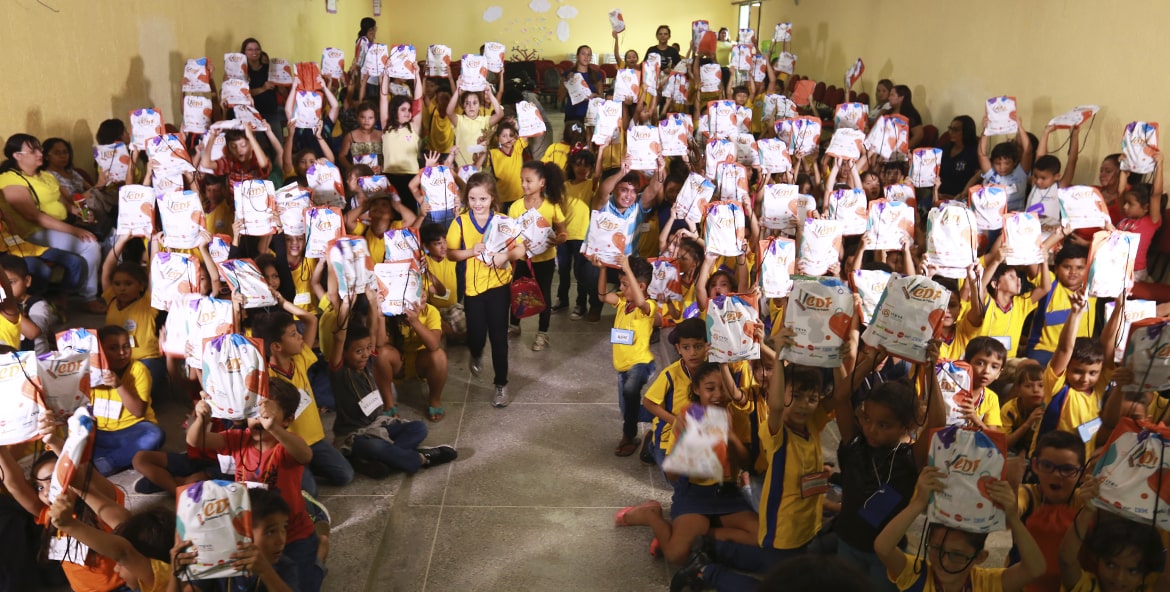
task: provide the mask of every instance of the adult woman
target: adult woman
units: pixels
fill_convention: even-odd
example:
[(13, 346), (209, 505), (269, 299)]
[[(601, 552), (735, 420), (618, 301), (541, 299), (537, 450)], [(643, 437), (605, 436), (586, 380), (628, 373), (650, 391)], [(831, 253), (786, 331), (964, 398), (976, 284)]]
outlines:
[(381, 83), (380, 102), (380, 114), (383, 132), (382, 139), (383, 171), (397, 192), (401, 202), (412, 211), (417, 211), (418, 205), (410, 186), (411, 180), (417, 175), (419, 168), (418, 152), (422, 113), (421, 105), (422, 95), (422, 86), (421, 75), (416, 71), (414, 94), (413, 98), (402, 96), (389, 97), (389, 77), (384, 76)]
[(73, 166), (73, 149), (69, 142), (61, 138), (54, 137), (46, 140), (43, 144), (44, 162), (40, 170), (48, 172), (56, 178), (64, 195), (71, 195), (85, 193), (93, 184)]
[(260, 43), (255, 38), (248, 38), (242, 43), (240, 51), (247, 57), (247, 64), (250, 89), (256, 111), (266, 120), (279, 141), (282, 139), (283, 123), (281, 119), (281, 111), (276, 94), (276, 84), (268, 81), (269, 65), (267, 57), (263, 54)]
[(0, 209), (11, 232), (29, 242), (54, 249), (78, 254), (83, 258), (84, 268), (83, 281), (78, 293), (85, 301), (85, 310), (95, 313), (104, 313), (106, 304), (98, 298), (98, 279), (100, 270), (101, 246), (91, 232), (65, 222), (70, 214), (80, 215), (79, 208), (63, 195), (57, 180), (52, 174), (39, 170), (45, 159), (39, 139), (27, 134), (13, 134), (4, 145), (5, 160), (0, 165), (0, 188), (4, 199), (0, 201)]
[(879, 116), (890, 111), (889, 96), (894, 87), (893, 81), (887, 79), (880, 79), (875, 88), (874, 103), (870, 110), (870, 119), (873, 120)]
[[(355, 44), (354, 59), (350, 71), (350, 79), (354, 81), (360, 81), (367, 51), (370, 45), (375, 42), (377, 30), (377, 24), (374, 18), (368, 17), (363, 17), (360, 22), (359, 31)], [(378, 86), (376, 81), (371, 81), (366, 84), (365, 95), (371, 97), (377, 93)]]
[(716, 60), (720, 66), (727, 68), (730, 63), (730, 54), (734, 44), (733, 40), (730, 37), (729, 30), (725, 27), (719, 29), (717, 37), (716, 52)]
[(979, 172), (978, 149), (978, 137), (973, 117), (962, 115), (953, 119), (948, 128), (948, 141), (942, 148), (943, 152), (939, 175), (940, 179), (939, 196), (951, 197), (960, 195), (970, 178)]
[(666, 25), (660, 25), (656, 31), (657, 45), (651, 47), (646, 50), (645, 54), (658, 54), (660, 58), (662, 72), (666, 72), (674, 68), (681, 60), (678, 49), (670, 45), (671, 31), (670, 27)]
[(896, 85), (889, 95), (889, 103), (894, 113), (907, 117), (909, 124), (909, 148), (914, 149), (921, 145), (923, 138), (923, 119), (912, 103), (912, 93), (909, 87), (905, 85)]
[[(575, 75), (581, 76), (589, 87), (593, 96), (604, 96), (605, 75), (599, 70), (591, 67), (593, 54), (591, 48), (587, 45), (582, 45), (577, 49), (575, 62), (572, 68), (562, 74), (562, 85), (558, 92), (558, 102), (565, 101), (568, 93), (564, 84), (568, 83), (571, 77)], [(588, 101), (584, 100), (578, 103), (565, 102), (564, 109), (566, 123), (570, 121), (584, 121), (588, 106)]]

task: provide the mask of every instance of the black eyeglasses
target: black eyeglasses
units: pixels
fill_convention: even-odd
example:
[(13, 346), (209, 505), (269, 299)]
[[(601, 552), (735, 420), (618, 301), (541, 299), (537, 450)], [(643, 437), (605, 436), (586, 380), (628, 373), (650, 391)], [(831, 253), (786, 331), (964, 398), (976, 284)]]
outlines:
[(1079, 475), (1082, 471), (1081, 466), (1068, 464), (1062, 465), (1057, 465), (1049, 460), (1037, 459), (1035, 466), (1037, 471), (1047, 474), (1052, 474), (1054, 473), (1063, 478), (1070, 478)]
[(952, 565), (961, 565), (965, 566), (971, 563), (977, 558), (978, 554), (969, 555), (956, 551), (951, 551), (945, 550), (941, 547), (933, 546), (927, 546), (931, 551), (937, 553), (938, 557), (945, 563)]

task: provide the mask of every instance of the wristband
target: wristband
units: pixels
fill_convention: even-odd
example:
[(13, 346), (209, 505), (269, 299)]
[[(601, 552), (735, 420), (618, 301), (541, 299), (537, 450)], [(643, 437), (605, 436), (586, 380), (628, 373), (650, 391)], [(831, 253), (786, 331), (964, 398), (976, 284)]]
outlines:
[(389, 417), (397, 417), (397, 409), (396, 405), (386, 409), (382, 412), (382, 416)]

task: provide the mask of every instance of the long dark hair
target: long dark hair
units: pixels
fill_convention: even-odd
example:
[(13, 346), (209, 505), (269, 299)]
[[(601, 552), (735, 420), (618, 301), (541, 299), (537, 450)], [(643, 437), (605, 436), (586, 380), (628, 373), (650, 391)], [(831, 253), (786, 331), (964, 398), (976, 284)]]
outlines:
[(916, 119), (921, 123), (921, 117), (918, 111), (914, 106), (912, 100), (912, 91), (907, 85), (897, 85), (892, 90), (904, 99), (898, 109), (898, 113), (907, 117), (907, 119)]
[(360, 22), (360, 28), (357, 37), (358, 40), (366, 35), (369, 31), (369, 30), (377, 27), (377, 23), (375, 19), (371, 17), (363, 17)]
[(560, 167), (551, 162), (547, 163), (533, 160), (523, 164), (522, 170), (529, 170), (535, 172), (541, 179), (545, 181), (544, 196), (551, 204), (559, 206), (563, 209), (564, 187), (564, 175)]
[(955, 117), (953, 121), (959, 122), (962, 128), (962, 141), (964, 147), (975, 146), (978, 144), (978, 136), (974, 119), (967, 115), (961, 115)]
[(247, 45), (251, 43), (256, 43), (261, 49), (263, 53), (262, 46), (258, 40), (250, 37), (241, 42), (240, 53), (245, 53)]
[(388, 109), (388, 120), (385, 125), (386, 131), (395, 130), (401, 128), (411, 129), (412, 119), (402, 124), (398, 120), (398, 111), (403, 104), (408, 104), (412, 102), (411, 97), (400, 95), (395, 95), (389, 100)]
[(41, 147), (41, 143), (36, 137), (29, 134), (21, 133), (17, 133), (9, 137), (4, 146), (3, 154), (5, 159), (0, 164), (0, 173), (15, 171), (21, 172), (17, 164), (14, 159), (15, 154), (22, 151), (26, 143), (31, 148), (36, 149)]
[[(42, 145), (42, 151), (46, 154), (53, 149), (56, 145), (60, 144), (64, 145), (68, 153), (68, 159), (66, 165), (66, 170), (72, 170), (74, 154), (71, 144), (63, 138), (54, 137), (46, 140)], [(43, 171), (47, 169), (48, 163), (46, 158), (39, 170)]]
[[(58, 529), (50, 523), (42, 530), (40, 543), (37, 555), (37, 562), (41, 565), (47, 565), (51, 563), (48, 557), (50, 543), (58, 534)], [(80, 496), (75, 502), (74, 511), (77, 520), (85, 524), (96, 528), (100, 526), (100, 521), (95, 513)], [(30, 468), (30, 480), (35, 480), (38, 470), (47, 463), (54, 468), (59, 459), (57, 454), (52, 452), (45, 452), (36, 458)], [(90, 478), (94, 469), (92, 463), (76, 467), (81, 472), (74, 482), (82, 490), (88, 490)], [(92, 567), (97, 564), (97, 555), (90, 553), (85, 559), (85, 565)]]

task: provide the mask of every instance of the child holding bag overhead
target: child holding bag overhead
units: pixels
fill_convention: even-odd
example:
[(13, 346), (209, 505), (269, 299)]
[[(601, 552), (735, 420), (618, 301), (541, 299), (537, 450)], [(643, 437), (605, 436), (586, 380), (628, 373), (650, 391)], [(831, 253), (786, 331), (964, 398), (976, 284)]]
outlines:
[[(455, 165), (459, 167), (474, 163), (477, 155), (485, 150), (489, 130), (503, 118), (503, 110), (493, 93), (468, 92), (467, 94), (456, 84), (454, 96), (447, 106), (446, 114), (454, 131), (454, 145), (459, 149), (455, 156)], [(490, 115), (483, 109), (483, 98), (484, 94), (491, 100), (493, 110)], [(462, 107), (462, 113), (457, 113), (457, 107)]]
[(1147, 270), (1147, 255), (1154, 236), (1161, 227), (1163, 214), (1161, 202), (1163, 185), (1163, 155), (1160, 151), (1153, 154), (1156, 165), (1153, 184), (1148, 192), (1144, 186), (1137, 185), (1127, 190), (1129, 173), (1123, 169), (1120, 174), (1119, 189), (1122, 195), (1121, 212), (1124, 218), (1117, 223), (1117, 230), (1140, 234), (1139, 246), (1134, 267), (1134, 281), (1139, 282), (1149, 281), (1149, 274)]
[[(523, 240), (529, 264), (518, 264), (515, 271), (516, 277), (534, 277), (540, 288), (541, 294), (546, 305), (539, 315), (538, 331), (532, 346), (532, 351), (541, 351), (548, 347), (548, 330), (551, 317), (552, 281), (556, 265), (556, 247), (566, 242), (564, 181), (561, 170), (555, 164), (530, 161), (523, 165), (520, 174), (524, 198), (512, 203), (508, 210), (508, 216), (521, 221)], [(509, 336), (519, 336), (521, 331), (520, 320), (513, 315), (510, 319)]]
[(384, 76), (381, 83), (380, 116), (383, 131), (382, 142), (383, 172), (397, 192), (400, 200), (413, 212), (417, 210), (418, 204), (410, 187), (410, 183), (419, 170), (419, 151), (422, 115), (422, 84), (420, 74), (416, 72), (413, 97), (389, 96), (389, 76)]

